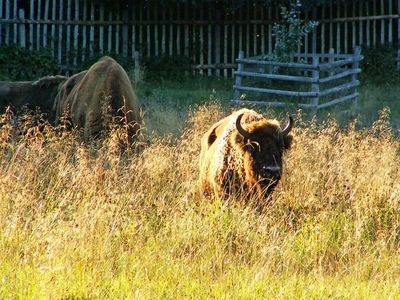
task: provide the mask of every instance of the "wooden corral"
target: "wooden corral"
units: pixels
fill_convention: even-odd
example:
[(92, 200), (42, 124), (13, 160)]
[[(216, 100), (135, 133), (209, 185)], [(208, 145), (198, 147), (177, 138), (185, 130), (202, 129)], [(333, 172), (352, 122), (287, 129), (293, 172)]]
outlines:
[[(332, 51), (328, 54), (298, 54), (294, 55), (293, 62), (282, 62), (253, 58), (245, 59), (243, 50), (239, 54), (239, 58), (236, 60), (238, 64), (238, 69), (235, 73), (236, 78), (234, 88), (234, 97), (232, 103), (242, 105), (254, 104), (259, 105), (282, 106), (290, 104), (294, 104), (298, 107), (309, 109), (318, 109), (327, 107), (350, 100), (356, 102), (359, 95), (357, 91), (357, 87), (360, 83), (357, 79), (357, 75), (362, 71), (359, 67), (359, 63), (362, 59), (360, 47), (356, 47), (353, 54), (334, 54)], [(302, 87), (300, 90), (293, 90), (293, 84), (290, 89), (280, 89), (273, 85), (277, 80), (295, 83)], [(243, 77), (262, 79), (266, 87), (256, 87), (249, 85), (244, 85), (242, 81)], [(290, 101), (271, 101), (276, 96), (283, 96)], [(249, 95), (262, 94), (261, 100), (252, 99)], [(308, 103), (301, 103), (295, 98), (308, 99)], [(304, 85), (308, 86), (308, 90), (304, 91)], [(290, 76), (286, 74), (289, 69)], [(283, 70), (285, 74), (280, 74)]]

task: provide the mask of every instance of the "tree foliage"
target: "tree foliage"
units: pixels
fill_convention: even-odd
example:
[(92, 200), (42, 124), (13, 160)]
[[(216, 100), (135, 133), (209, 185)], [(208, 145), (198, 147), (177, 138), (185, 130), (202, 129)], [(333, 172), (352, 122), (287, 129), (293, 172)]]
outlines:
[(274, 59), (281, 61), (289, 61), (291, 56), (298, 51), (298, 47), (302, 45), (303, 38), (314, 28), (318, 25), (318, 22), (313, 20), (305, 22), (302, 18), (301, 20), (300, 11), (302, 7), (300, 0), (298, 0), (290, 4), (290, 10), (286, 6), (281, 8), (282, 23), (275, 23), (273, 27), (273, 34), (276, 38), (274, 53)]

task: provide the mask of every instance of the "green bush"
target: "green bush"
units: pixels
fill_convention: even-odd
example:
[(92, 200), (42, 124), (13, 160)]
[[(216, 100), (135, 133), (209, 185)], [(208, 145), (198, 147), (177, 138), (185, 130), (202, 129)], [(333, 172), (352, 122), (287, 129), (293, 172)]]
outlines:
[(149, 79), (158, 79), (177, 80), (182, 79), (185, 75), (185, 71), (190, 70), (191, 64), (190, 58), (183, 56), (162, 56), (147, 58), (143, 60), (143, 64), (146, 70), (146, 74)]
[(52, 57), (49, 49), (31, 50), (14, 45), (4, 46), (0, 47), (0, 79), (5, 80), (32, 80), (41, 76), (53, 74), (57, 73), (58, 68), (56, 63)]
[(362, 72), (360, 77), (363, 82), (369, 82), (377, 84), (384, 84), (386, 83), (391, 84), (397, 83), (400, 79), (400, 71), (396, 69), (396, 62), (395, 58), (397, 53), (397, 49), (391, 44), (387, 44), (374, 47), (363, 47), (362, 52), (364, 59), (361, 63)]

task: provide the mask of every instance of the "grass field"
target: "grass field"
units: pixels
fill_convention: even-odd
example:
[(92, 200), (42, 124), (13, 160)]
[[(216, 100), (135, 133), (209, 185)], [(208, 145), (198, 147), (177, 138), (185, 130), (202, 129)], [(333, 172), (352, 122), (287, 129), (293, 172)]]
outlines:
[[(400, 297), (400, 156), (400, 143), (391, 125), (397, 125), (399, 88), (363, 86), (360, 104), (361, 114), (358, 122), (338, 123), (322, 114), (313, 120), (297, 114), (293, 148), (286, 156), (284, 177), (262, 212), (247, 206), (236, 198), (225, 203), (204, 198), (197, 189), (198, 159), (201, 136), (211, 124), (227, 114), (231, 108), (226, 105), (231, 93), (229, 84), (200, 83), (178, 85), (166, 84), (137, 87), (146, 108), (146, 134), (152, 142), (149, 148), (137, 155), (118, 154), (111, 137), (98, 148), (85, 147), (77, 143), (73, 135), (40, 137), (27, 141), (16, 140), (5, 127), (0, 132), (0, 298), (97, 299), (111, 298), (156, 299), (263, 299), (267, 298), (302, 299), (395, 299)], [(267, 115), (285, 119), (285, 111), (268, 111)], [(377, 113), (385, 105), (389, 105), (392, 115), (386, 110)]]

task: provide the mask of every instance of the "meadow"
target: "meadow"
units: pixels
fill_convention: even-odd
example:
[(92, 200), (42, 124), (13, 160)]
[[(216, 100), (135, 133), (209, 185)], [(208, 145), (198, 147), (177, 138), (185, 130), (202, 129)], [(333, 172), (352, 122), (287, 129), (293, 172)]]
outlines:
[[(16, 138), (9, 127), (3, 127), (0, 132), (0, 299), (122, 299), (270, 299), (331, 299), (400, 298), (400, 143), (396, 127), (398, 112), (395, 105), (400, 91), (397, 87), (379, 87), (366, 85), (361, 88), (360, 113), (359, 119), (337, 120), (341, 111), (326, 111), (314, 118), (295, 110), (294, 146), (285, 156), (285, 173), (278, 187), (261, 210), (246, 204), (240, 199), (230, 199), (226, 202), (205, 198), (197, 187), (198, 161), (201, 136), (211, 125), (234, 109), (226, 104), (232, 92), (226, 83), (193, 83), (181, 86), (162, 84), (138, 87), (140, 97), (145, 105), (146, 136), (152, 143), (142, 153), (119, 153), (113, 135), (97, 145), (85, 146), (79, 143), (73, 133), (37, 135), (29, 139)], [(284, 122), (285, 110), (259, 110), (269, 117), (275, 117)]]

